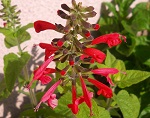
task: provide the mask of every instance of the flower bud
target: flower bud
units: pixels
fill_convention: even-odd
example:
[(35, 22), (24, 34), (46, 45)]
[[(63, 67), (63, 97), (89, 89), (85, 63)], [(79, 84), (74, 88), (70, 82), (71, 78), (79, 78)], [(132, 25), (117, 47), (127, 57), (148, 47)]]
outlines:
[(75, 0), (72, 0), (72, 5), (75, 7), (77, 5)]
[(61, 4), (61, 8), (65, 10), (70, 12), (70, 8), (65, 4)]
[(67, 66), (62, 70), (61, 69), (60, 73), (62, 76), (66, 75), (67, 71), (69, 70), (70, 66), (69, 65)]
[(82, 14), (83, 17), (86, 18), (94, 17), (97, 13), (95, 11), (91, 11), (93, 12), (90, 12), (86, 14)]
[(91, 24), (83, 20), (81, 22), (84, 27), (87, 28), (87, 29), (91, 27)]
[(61, 10), (58, 10), (57, 13), (61, 18), (65, 19), (69, 19), (70, 18), (66, 13)]
[(92, 24), (92, 28), (95, 30), (98, 30), (100, 28), (99, 24)]
[(90, 7), (86, 7), (85, 9), (86, 10), (84, 11), (91, 12), (95, 9), (94, 8), (93, 6), (88, 6)]
[(86, 38), (90, 37), (91, 35), (89, 31), (87, 30), (82, 30), (82, 32)]
[(69, 55), (69, 63), (72, 67), (73, 66), (75, 62), (74, 63), (73, 56), (71, 55)]

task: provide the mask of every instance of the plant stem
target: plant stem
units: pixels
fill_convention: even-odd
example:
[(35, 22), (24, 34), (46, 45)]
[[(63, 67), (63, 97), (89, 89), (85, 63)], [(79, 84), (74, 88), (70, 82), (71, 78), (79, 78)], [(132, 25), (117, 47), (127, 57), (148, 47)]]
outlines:
[[(29, 95), (32, 106), (35, 107), (37, 104), (37, 100), (34, 92), (31, 88), (29, 91)], [(23, 69), (23, 72), (25, 80), (28, 81), (30, 80), (28, 71), (27, 64), (26, 64)], [(20, 45), (18, 38), (15, 39), (17, 39), (18, 49), (20, 54), (24, 53), (23, 52)]]

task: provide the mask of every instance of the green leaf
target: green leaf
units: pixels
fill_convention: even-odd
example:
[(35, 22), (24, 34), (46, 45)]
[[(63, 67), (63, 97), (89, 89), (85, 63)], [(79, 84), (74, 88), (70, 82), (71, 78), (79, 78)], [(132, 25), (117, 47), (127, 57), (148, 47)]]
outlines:
[(126, 69), (123, 61), (116, 59), (107, 49), (107, 56), (105, 60), (105, 65), (110, 68), (116, 68), (122, 71), (125, 71)]
[(26, 30), (32, 27), (33, 27), (33, 23), (31, 23), (27, 24), (27, 25), (20, 28), (18, 30), (16, 33), (9, 30), (8, 29), (0, 28), (0, 32), (2, 32), (5, 36), (4, 42), (6, 47), (9, 48), (16, 46), (19, 44), (20, 44), (30, 39), (32, 37), (30, 35)]
[(139, 114), (140, 107), (140, 103), (137, 97), (133, 94), (131, 94), (129, 95), (127, 91), (123, 90), (121, 90), (117, 95), (115, 98), (116, 102), (118, 105), (123, 115), (123, 118), (137, 118)]
[(134, 50), (135, 46), (136, 46), (136, 42), (134, 36), (129, 35), (127, 38), (127, 43), (124, 43), (124, 42), (117, 46), (116, 49), (119, 53), (126, 56), (127, 57), (131, 55)]
[(6, 83), (7, 89), (11, 92), (14, 86), (15, 82), (22, 70), (25, 65), (28, 61), (30, 57), (30, 55), (26, 52), (24, 53), (22, 53), (21, 57), (19, 57), (15, 54), (13, 53), (9, 53), (9, 54), (4, 56), (4, 78)]
[(150, 10), (148, 6), (150, 6), (148, 4), (150, 3), (146, 2), (142, 2), (138, 4), (137, 4), (133, 10), (132, 9), (133, 13), (133, 16), (132, 27), (134, 27), (134, 30), (138, 31), (148, 29), (146, 30), (150, 29), (150, 17), (149, 19)]
[(134, 84), (136, 84), (148, 78), (149, 76), (150, 78), (150, 72), (143, 71), (137, 70), (127, 70), (125, 75), (122, 74), (121, 79), (121, 80), (118, 84), (119, 87), (122, 88), (128, 87)]
[(68, 62), (67, 61), (63, 63), (62, 63), (59, 61), (57, 65), (57, 68), (61, 70), (65, 68), (68, 64)]
[(17, 44), (20, 44), (30, 39), (31, 37), (29, 33), (27, 31), (21, 32), (18, 31), (17, 33), (17, 37), (16, 34), (12, 33), (6, 36), (4, 40), (5, 45), (8, 49), (9, 48), (19, 45)]
[[(92, 108), (93, 114), (92, 118), (110, 118), (109, 112), (103, 108), (98, 106), (94, 100), (92, 100)], [(79, 110), (80, 109), (78, 114), (77, 115), (76, 114), (77, 118), (90, 118), (90, 111), (89, 107), (86, 107), (88, 106), (84, 103), (83, 103), (79, 106)]]
[(126, 32), (128, 32), (133, 35), (136, 35), (137, 32), (129, 25), (131, 24), (129, 24), (124, 20), (122, 21), (121, 22), (121, 23), (124, 28)]
[(0, 33), (1, 33), (5, 36), (6, 36), (12, 33), (12, 31), (3, 27), (0, 27)]
[(150, 106), (148, 106), (144, 109), (143, 109), (139, 117), (140, 118), (149, 118), (150, 116)]
[(33, 27), (33, 23), (30, 23), (26, 25), (21, 27), (18, 31), (19, 32), (23, 32), (27, 30), (28, 29)]
[(136, 0), (123, 0), (118, 2), (120, 3), (118, 4), (119, 8), (119, 13), (122, 18), (126, 18), (128, 14), (128, 9), (129, 11), (130, 5)]
[(72, 113), (71, 110), (66, 106), (69, 104), (73, 102), (71, 101), (72, 99), (71, 95), (73, 94), (69, 91), (67, 93), (62, 96), (59, 100), (59, 104), (58, 105), (54, 110), (57, 115), (58, 113), (60, 117), (57, 118), (71, 118), (72, 117)]
[(111, 2), (104, 2), (104, 3), (113, 14), (115, 17), (116, 18), (118, 19), (118, 15), (115, 7)]
[(119, 32), (119, 26), (118, 21), (114, 21), (116, 20), (115, 17), (111, 17), (107, 15), (102, 15), (99, 20), (98, 22), (101, 27), (99, 31), (100, 31), (101, 34), (105, 34), (113, 32)]
[(0, 83), (0, 88), (1, 86), (0, 93), (0, 101), (5, 98), (7, 98), (10, 94), (11, 93), (7, 90), (5, 81), (4, 80), (3, 78), (2, 81)]

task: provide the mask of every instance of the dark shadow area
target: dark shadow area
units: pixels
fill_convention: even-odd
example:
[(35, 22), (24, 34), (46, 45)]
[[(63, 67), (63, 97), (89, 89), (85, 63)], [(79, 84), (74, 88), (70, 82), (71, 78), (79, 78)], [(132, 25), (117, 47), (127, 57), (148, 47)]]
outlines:
[[(3, 111), (0, 112), (3, 112), (3, 118), (5, 118), (9, 115), (7, 114), (11, 114), (11, 118), (19, 118), (19, 114), (24, 110), (24, 105), (29, 104), (30, 102), (30, 100), (28, 96), (23, 97), (23, 100), (19, 101), (18, 98), (18, 96), (21, 94), (16, 90), (17, 86), (15, 85), (13, 92), (10, 94), (8, 98), (5, 98), (0, 101), (0, 106), (3, 105), (3, 109), (4, 107)], [(43, 63), (42, 59), (41, 61), (39, 61), (42, 57), (43, 59), (44, 53), (40, 53), (38, 56), (38, 51), (37, 47), (33, 47), (31, 51), (31, 58), (29, 62), (28, 63), (28, 71), (29, 75), (31, 75), (33, 71), (31, 68), (31, 66), (34, 70), (36, 68)], [(4, 78), (4, 74), (0, 73), (0, 83)], [(16, 104), (19, 102), (21, 102), (20, 108), (17, 108)], [(17, 80), (16, 83), (18, 83)]]
[[(18, 101), (17, 96), (18, 98), (19, 94), (15, 89), (7, 99), (2, 99), (4, 100), (0, 101), (0, 105), (3, 105), (3, 109), (4, 107), (3, 111), (0, 112), (3, 112), (3, 118), (6, 118), (9, 112), (10, 112), (11, 116), (11, 118), (18, 118), (20, 113), (22, 110), (24, 105), (30, 102), (29, 98), (27, 97), (23, 97), (23, 101)], [(21, 102), (20, 109), (16, 107), (17, 102)]]

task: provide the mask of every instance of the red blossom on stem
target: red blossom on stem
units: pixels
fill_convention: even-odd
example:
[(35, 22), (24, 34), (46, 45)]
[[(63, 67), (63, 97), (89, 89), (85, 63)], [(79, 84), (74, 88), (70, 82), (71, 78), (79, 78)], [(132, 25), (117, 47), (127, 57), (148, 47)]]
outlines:
[(39, 103), (35, 108), (35, 110), (36, 112), (39, 108), (42, 102), (43, 102), (43, 103), (47, 101), (48, 105), (53, 109), (58, 105), (58, 100), (56, 98), (56, 94), (53, 94), (58, 85), (60, 85), (61, 81), (60, 79), (59, 81), (58, 81), (53, 85), (51, 87), (48, 91), (44, 94)]
[(34, 27), (36, 32), (38, 33), (45, 30), (52, 29), (52, 30), (56, 30), (56, 26), (53, 24), (46, 21), (43, 21), (39, 20), (35, 22), (34, 23)]
[(121, 35), (118, 33), (110, 33), (112, 34), (108, 34), (100, 36), (94, 39), (93, 40), (91, 44), (93, 45), (97, 44), (104, 43), (108, 44), (109, 47), (116, 46), (120, 44), (121, 44), (123, 38), (124, 42), (126, 42), (126, 37), (122, 35)]
[(46, 84), (50, 82), (52, 80), (50, 76), (46, 75), (54, 72), (55, 72), (55, 69), (47, 68), (47, 66), (48, 66), (51, 61), (52, 63), (53, 57), (52, 55), (51, 57), (42, 64), (39, 68), (34, 71), (34, 75), (32, 81), (25, 87), (29, 89), (30, 89), (30, 88), (32, 84), (35, 80), (40, 80), (42, 84)]
[(108, 84), (114, 85), (110, 77), (108, 76), (111, 74), (115, 74), (119, 72), (117, 69), (113, 68), (101, 68), (92, 70), (90, 71), (94, 74), (96, 74), (101, 75), (106, 77), (108, 82), (110, 83)]
[(112, 89), (107, 86), (104, 84), (94, 79), (88, 78), (88, 81), (96, 86), (99, 90), (97, 92), (98, 95), (102, 94), (103, 96), (107, 98), (111, 98), (113, 96)]
[(82, 50), (84, 51), (83, 52), (87, 55), (91, 57), (96, 61), (99, 63), (102, 63), (104, 60), (106, 56), (104, 53), (97, 49), (93, 48), (86, 48)]
[(73, 85), (72, 86), (72, 104), (68, 104), (68, 107), (72, 110), (73, 114), (77, 114), (79, 110), (78, 105), (82, 103), (83, 101), (84, 103), (84, 101), (83, 97), (81, 97), (77, 99), (76, 87)]
[(45, 60), (46, 60), (59, 49), (50, 44), (44, 43), (40, 43), (39, 46), (43, 49), (45, 49)]
[(82, 88), (84, 101), (90, 109), (90, 116), (92, 116), (93, 115), (92, 110), (92, 105), (91, 98), (93, 97), (93, 93), (88, 91), (84, 82), (83, 78), (80, 76), (81, 86)]

